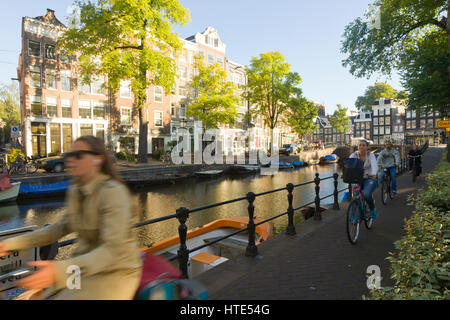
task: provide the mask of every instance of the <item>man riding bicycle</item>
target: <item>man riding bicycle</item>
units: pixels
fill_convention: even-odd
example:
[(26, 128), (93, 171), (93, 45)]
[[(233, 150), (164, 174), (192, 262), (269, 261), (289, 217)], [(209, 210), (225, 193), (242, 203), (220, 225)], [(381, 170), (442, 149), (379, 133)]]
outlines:
[(413, 147), (413, 149), (409, 151), (409, 165), (410, 173), (412, 173), (414, 162), (414, 158), (416, 158), (416, 165), (418, 168), (418, 173), (420, 174), (422, 170), (421, 167), (421, 157), (423, 154), (416, 144), (414, 144)]
[(391, 178), (392, 184), (392, 194), (395, 195), (397, 187), (396, 180), (396, 167), (400, 165), (400, 155), (397, 150), (392, 148), (392, 144), (390, 141), (386, 141), (385, 146), (387, 147), (381, 151), (378, 157), (377, 164), (381, 169), (381, 173), (378, 180), (380, 184), (384, 177), (384, 167), (388, 170)]

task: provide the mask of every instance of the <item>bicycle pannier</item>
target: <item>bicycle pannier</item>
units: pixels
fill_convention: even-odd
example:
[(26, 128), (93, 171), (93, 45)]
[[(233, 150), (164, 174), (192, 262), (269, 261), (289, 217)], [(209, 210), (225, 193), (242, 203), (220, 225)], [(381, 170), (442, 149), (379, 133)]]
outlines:
[(361, 184), (363, 180), (364, 172), (364, 163), (362, 160), (355, 158), (348, 158), (343, 161), (343, 182), (348, 183)]

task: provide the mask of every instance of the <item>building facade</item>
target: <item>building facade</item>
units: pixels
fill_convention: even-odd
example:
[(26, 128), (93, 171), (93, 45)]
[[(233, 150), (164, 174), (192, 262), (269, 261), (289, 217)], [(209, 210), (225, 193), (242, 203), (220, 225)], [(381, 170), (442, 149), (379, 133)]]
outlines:
[(373, 140), (375, 144), (384, 144), (387, 139), (398, 144), (404, 143), (405, 131), (404, 123), (405, 115), (405, 102), (402, 100), (394, 100), (381, 98), (381, 99), (375, 102), (372, 108), (373, 120)]

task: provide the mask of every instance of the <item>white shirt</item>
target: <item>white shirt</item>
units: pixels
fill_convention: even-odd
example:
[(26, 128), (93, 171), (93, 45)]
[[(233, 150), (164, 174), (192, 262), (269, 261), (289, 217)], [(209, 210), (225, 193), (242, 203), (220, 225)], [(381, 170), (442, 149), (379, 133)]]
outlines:
[[(367, 150), (366, 159), (364, 162), (364, 176), (365, 178), (369, 176), (376, 176), (378, 171), (378, 166), (376, 158), (374, 154), (368, 151)], [(355, 151), (357, 152), (352, 153), (349, 158), (356, 158), (360, 159), (360, 155), (359, 151)]]

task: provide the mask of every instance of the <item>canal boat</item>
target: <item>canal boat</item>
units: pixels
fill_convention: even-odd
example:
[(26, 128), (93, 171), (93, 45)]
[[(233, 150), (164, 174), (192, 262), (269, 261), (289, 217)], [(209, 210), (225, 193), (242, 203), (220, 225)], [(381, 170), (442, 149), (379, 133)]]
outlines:
[(54, 196), (58, 195), (63, 194), (68, 190), (71, 180), (66, 180), (64, 181), (46, 184), (21, 184), (19, 192), (19, 198), (27, 198), (40, 197), (44, 195), (48, 196), (50, 195)]
[[(186, 245), (189, 250), (199, 247), (206, 244), (212, 244), (192, 253), (189, 254), (188, 273), (189, 277), (193, 277), (222, 263), (229, 259), (245, 252), (248, 244), (248, 232), (243, 232), (235, 235), (223, 240), (217, 241), (220, 238), (231, 234), (239, 230), (247, 228), (248, 222), (248, 217), (235, 217), (237, 218), (219, 219), (200, 227), (188, 231), (186, 238)], [(142, 249), (145, 252), (164, 257), (169, 259), (176, 256), (179, 249), (179, 236), (174, 236), (153, 244), (150, 247)], [(264, 241), (268, 240), (272, 234), (272, 230), (269, 223), (264, 223), (255, 227), (255, 244), (258, 245)], [(262, 222), (261, 218), (254, 218), (255, 223)]]
[(318, 165), (320, 162), (320, 160), (316, 159), (312, 159), (308, 161), (309, 165)]
[(281, 161), (273, 161), (275, 162), (270, 162), (266, 165), (262, 165), (262, 167), (266, 167), (277, 166), (279, 170), (286, 169), (291, 169), (295, 167), (290, 163)]
[(207, 171), (203, 171), (197, 172), (194, 174), (198, 177), (214, 177), (219, 175), (222, 174), (223, 170), (209, 170)]
[(308, 166), (308, 163), (304, 161), (296, 161), (292, 162), (292, 165), (297, 168), (302, 167)]
[(9, 202), (16, 201), (17, 197), (18, 197), (21, 184), (21, 182), (15, 182), (11, 183), (11, 185), (12, 186), (1, 191), (0, 192), (0, 202), (1, 204)]
[(320, 164), (328, 164), (337, 163), (339, 161), (339, 157), (338, 156), (334, 154), (331, 154), (320, 158)]

